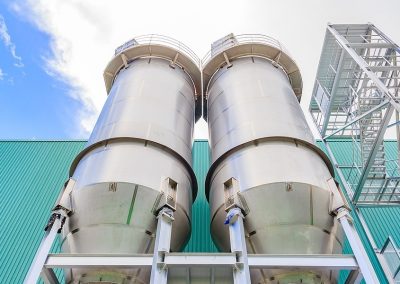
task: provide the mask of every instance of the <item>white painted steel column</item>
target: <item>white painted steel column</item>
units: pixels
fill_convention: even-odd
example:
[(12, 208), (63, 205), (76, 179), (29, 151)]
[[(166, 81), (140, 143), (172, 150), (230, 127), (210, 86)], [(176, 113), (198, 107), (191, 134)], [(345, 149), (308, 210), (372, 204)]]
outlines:
[(163, 207), (160, 211), (157, 217), (158, 220), (156, 236), (152, 266), (150, 284), (166, 284), (168, 277), (168, 269), (164, 263), (165, 254), (169, 253), (171, 240), (172, 223), (174, 220), (173, 214), (173, 210), (167, 207)]
[(45, 284), (60, 284), (53, 270), (54, 269), (47, 268), (43, 268), (42, 270), (41, 277), (43, 280)]
[(359, 270), (354, 270), (350, 272), (345, 282), (345, 284), (360, 284), (363, 278), (362, 273), (361, 274)]
[(345, 208), (340, 208), (338, 212), (337, 218), (341, 224), (351, 247), (365, 281), (368, 284), (380, 284), (375, 272), (374, 268), (371, 263), (363, 245), (357, 233), (357, 232), (352, 223), (350, 213), (349, 215), (349, 210)]
[(248, 262), (245, 234), (243, 221), (244, 217), (240, 208), (231, 208), (227, 214), (227, 217), (225, 223), (229, 225), (230, 244), (231, 248), (231, 252), (236, 254), (237, 262), (233, 270), (234, 283), (237, 284), (251, 283)]
[[(51, 218), (47, 227), (46, 226), (46, 231), (45, 235), (33, 260), (29, 270), (24, 280), (24, 284), (36, 284), (42, 272), (43, 267), (45, 263), (58, 232), (61, 228), (63, 223), (61, 219), (65, 217), (60, 213), (54, 213)], [(54, 220), (51, 219), (54, 218)]]

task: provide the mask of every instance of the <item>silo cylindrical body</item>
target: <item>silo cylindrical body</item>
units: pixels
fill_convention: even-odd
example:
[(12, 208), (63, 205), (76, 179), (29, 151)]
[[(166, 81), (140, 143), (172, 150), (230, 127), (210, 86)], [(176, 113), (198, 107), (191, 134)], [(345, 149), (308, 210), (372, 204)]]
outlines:
[[(230, 251), (229, 231), (227, 226), (223, 226), (227, 211), (231, 206), (238, 205), (245, 214), (244, 222), (248, 254), (330, 254), (341, 253), (343, 244), (341, 227), (331, 214), (333, 171), (328, 159), (317, 147), (299, 104), (302, 86), (300, 73), (295, 63), (276, 41), (266, 37), (236, 36), (231, 35), (212, 48), (210, 57), (203, 66), (203, 88), (205, 92), (204, 112), (208, 122), (212, 165), (206, 179), (206, 187), (211, 213), (211, 231), (214, 242), (221, 251)], [(251, 273), (252, 283), (326, 283), (335, 282), (335, 274), (330, 271), (314, 271), (296, 269), (276, 270), (266, 270), (254, 269)]]
[[(62, 250), (69, 253), (98, 254), (132, 254), (153, 253), (157, 222), (156, 218), (157, 210), (166, 196), (170, 197), (168, 205), (175, 208), (174, 220), (172, 228), (171, 251), (179, 251), (184, 247), (190, 236), (191, 228), (191, 207), (197, 191), (197, 184), (191, 165), (191, 152), (196, 115), (197, 95), (200, 79), (200, 70), (197, 62), (186, 53), (179, 49), (182, 45), (169, 38), (169, 45), (165, 40), (159, 45), (155, 37), (151, 37), (151, 44), (146, 37), (135, 39), (133, 44), (118, 51), (107, 67), (104, 74), (108, 93), (108, 97), (85, 149), (75, 160), (71, 169), (71, 178), (74, 184), (71, 194), (71, 202), (72, 212), (63, 229), (62, 240)], [(66, 271), (67, 283), (149, 283), (150, 269), (74, 269)]]

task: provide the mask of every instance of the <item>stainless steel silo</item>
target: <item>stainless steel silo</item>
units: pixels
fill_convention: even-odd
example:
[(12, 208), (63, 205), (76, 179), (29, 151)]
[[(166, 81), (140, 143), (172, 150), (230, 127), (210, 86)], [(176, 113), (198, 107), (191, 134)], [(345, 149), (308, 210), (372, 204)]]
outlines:
[[(178, 251), (183, 248), (189, 238), (191, 230), (191, 205), (196, 196), (197, 184), (191, 165), (191, 153), (194, 123), (201, 114), (200, 92), (201, 82), (199, 61), (192, 51), (181, 43), (167, 37), (150, 35), (138, 37), (118, 48), (114, 56), (104, 71), (104, 76), (108, 97), (93, 131), (85, 148), (74, 161), (70, 171), (72, 188), (70, 196), (71, 213), (64, 227), (62, 237), (62, 250), (69, 253), (124, 254), (152, 253), (157, 225), (156, 217), (157, 211), (164, 202), (175, 209), (171, 243), (171, 251)], [(111, 283), (148, 283), (150, 270), (142, 269), (118, 270), (84, 270), (75, 269), (66, 271), (67, 282), (92, 283), (104, 282)]]
[[(234, 206), (240, 207), (245, 216), (244, 223), (246, 238), (247, 252), (261, 254), (330, 254), (341, 253), (343, 241), (341, 228), (332, 214), (332, 203), (335, 185), (332, 166), (326, 156), (315, 144), (314, 139), (299, 104), (302, 90), (302, 81), (299, 69), (287, 51), (276, 40), (260, 35), (247, 35), (235, 36), (231, 34), (213, 44), (210, 54), (204, 59), (203, 65), (204, 115), (208, 122), (212, 164), (206, 179), (206, 191), (211, 210), (211, 230), (214, 243), (223, 251), (230, 251), (230, 244), (228, 227), (223, 225), (228, 210)], [(287, 270), (251, 270), (252, 283), (329, 283), (335, 281), (335, 274), (328, 271)]]

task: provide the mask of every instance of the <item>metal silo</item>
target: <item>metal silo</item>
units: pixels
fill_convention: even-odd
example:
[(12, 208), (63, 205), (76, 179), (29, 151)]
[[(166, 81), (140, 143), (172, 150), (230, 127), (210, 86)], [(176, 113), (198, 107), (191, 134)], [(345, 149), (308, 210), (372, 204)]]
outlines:
[[(62, 250), (67, 253), (92, 254), (140, 254), (153, 253), (157, 222), (156, 217), (162, 207), (168, 207), (174, 210), (174, 221), (172, 227), (171, 251), (180, 251), (188, 240), (191, 232), (191, 206), (197, 191), (197, 184), (191, 165), (191, 153), (194, 123), (200, 115), (200, 77), (199, 61), (192, 51), (181, 43), (167, 37), (151, 35), (135, 38), (117, 49), (114, 56), (104, 71), (104, 76), (108, 97), (93, 131), (85, 148), (74, 161), (70, 171), (71, 178), (67, 187), (71, 192), (66, 207), (70, 207), (70, 215), (63, 229), (62, 238)], [(108, 269), (102, 270), (74, 269), (66, 271), (67, 282), (92, 283), (96, 282), (119, 283), (149, 283), (150, 269)]]
[[(314, 139), (299, 104), (302, 90), (302, 80), (298, 67), (289, 54), (276, 40), (260, 35), (245, 35), (235, 36), (231, 34), (213, 44), (210, 54), (204, 60), (203, 69), (204, 115), (208, 122), (212, 164), (206, 179), (206, 192), (211, 208), (211, 229), (213, 240), (222, 251), (229, 251), (231, 247), (228, 226), (222, 226), (226, 217), (226, 212), (235, 207), (240, 208), (245, 217), (244, 224), (247, 252), (253, 254), (330, 254), (341, 253), (343, 244), (341, 227), (333, 215), (338, 192), (333, 177), (333, 169), (325, 154), (314, 143)], [(328, 270), (323, 271), (290, 269), (270, 270), (251, 269), (252, 283), (318, 283), (328, 283), (335, 281), (335, 274)]]

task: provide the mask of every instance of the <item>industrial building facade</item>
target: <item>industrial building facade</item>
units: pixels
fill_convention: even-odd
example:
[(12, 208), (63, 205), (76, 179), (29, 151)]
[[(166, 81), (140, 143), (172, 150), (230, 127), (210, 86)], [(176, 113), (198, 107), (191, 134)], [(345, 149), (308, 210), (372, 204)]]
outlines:
[[(48, 219), (49, 212), (52, 208), (67, 177), (68, 170), (73, 159), (83, 148), (87, 141), (0, 141), (0, 152), (1, 170), (0, 175), (1, 187), (1, 239), (2, 247), (1, 252), (0, 283), (22, 283), (40, 243), (43, 236), (43, 229)], [(193, 155), (193, 165), (197, 177), (199, 192), (193, 205), (192, 232), (190, 240), (185, 248), (185, 252), (218, 252), (209, 234), (210, 226), (209, 207), (204, 190), (204, 182), (209, 166), (209, 149), (208, 142), (204, 140), (198, 140), (194, 142)], [(359, 208), (368, 226), (374, 244), (369, 243), (368, 234), (364, 231), (359, 219), (355, 218), (356, 226), (366, 248), (381, 283), (388, 283), (384, 273), (378, 261), (377, 257), (384, 257), (379, 253), (389, 235), (396, 243), (400, 244), (400, 207), (372, 207)], [(333, 141), (333, 149), (344, 163), (351, 153), (351, 141), (347, 140)], [(397, 141), (385, 141), (387, 156), (397, 157)], [(63, 284), (63, 272), (59, 269), (57, 275)], [(53, 248), (53, 252), (60, 252), (59, 241)], [(347, 244), (344, 252), (351, 253)], [(344, 273), (340, 281), (345, 279)]]
[[(336, 283), (392, 283), (400, 281), (400, 254), (397, 244), (400, 191), (399, 141), (384, 141), (386, 130), (393, 125), (400, 138), (399, 98), (400, 48), (372, 24), (352, 25), (328, 25), (309, 110), (322, 139), (318, 146), (299, 104), (303, 88), (302, 77), (297, 63), (279, 41), (264, 35), (228, 35), (212, 43), (210, 52), (201, 60), (184, 44), (168, 37), (156, 35), (136, 37), (119, 47), (103, 73), (108, 97), (88, 141), (64, 142), (4, 141), (4, 148), (20, 146), (30, 154), (40, 153), (24, 147), (66, 146), (56, 152), (74, 154), (64, 186), (51, 188), (48, 194), (59, 193), (45, 228), (45, 233), (23, 283), (35, 283), (40, 276), (48, 284), (67, 283), (163, 284), (228, 283), (290, 284), (295, 283), (319, 284)], [(44, 196), (26, 189), (21, 192), (28, 205), (21, 205), (22, 198), (4, 202), (18, 209), (20, 224), (39, 222), (37, 211), (49, 206), (37, 203), (54, 201), (53, 196)], [(209, 140), (193, 142), (194, 124), (201, 116), (208, 122)], [(3, 182), (19, 182), (20, 167), (7, 167)], [(8, 239), (6, 252), (15, 257), (13, 242), (19, 238)], [(44, 170), (44, 177), (56, 178), (50, 173), (53, 168)], [(9, 216), (3, 224), (7, 229), (14, 216)], [(47, 180), (40, 180), (39, 192), (43, 190)], [(18, 158), (6, 157), (5, 161), (20, 162)], [(15, 191), (8, 191), (6, 197), (15, 198)], [(48, 156), (49, 151), (32, 163)], [(20, 233), (16, 225), (11, 230)], [(62, 253), (51, 254), (52, 249)], [(23, 161), (22, 168), (30, 162)]]

